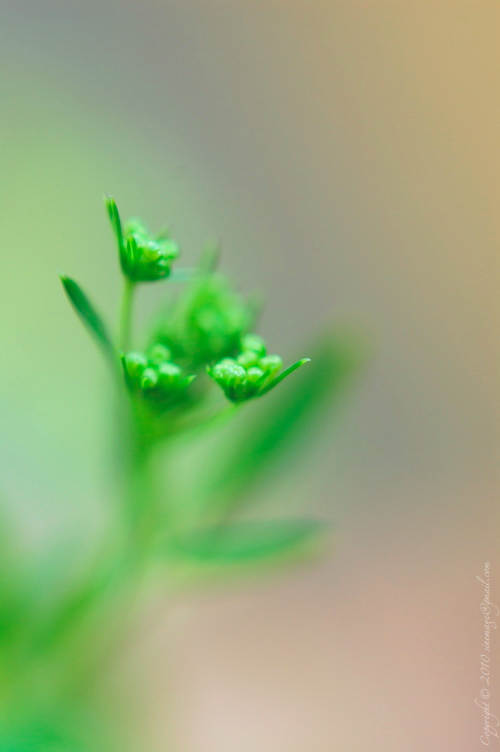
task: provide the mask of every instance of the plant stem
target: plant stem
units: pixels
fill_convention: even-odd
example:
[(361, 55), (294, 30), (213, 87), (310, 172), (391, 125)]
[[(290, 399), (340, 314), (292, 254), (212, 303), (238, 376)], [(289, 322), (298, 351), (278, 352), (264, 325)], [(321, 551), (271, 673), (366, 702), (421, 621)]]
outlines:
[(127, 277), (125, 276), (122, 294), (119, 331), (119, 349), (125, 352), (130, 348), (132, 311), (133, 295), (135, 288), (135, 283)]

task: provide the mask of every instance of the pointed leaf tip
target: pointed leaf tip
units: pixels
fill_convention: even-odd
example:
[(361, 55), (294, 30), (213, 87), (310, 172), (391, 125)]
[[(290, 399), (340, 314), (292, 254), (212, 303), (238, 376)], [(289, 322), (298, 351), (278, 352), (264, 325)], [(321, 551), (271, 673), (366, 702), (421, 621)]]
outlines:
[(306, 363), (312, 360), (309, 358), (304, 358), (298, 361), (297, 361), (283, 371), (265, 387), (260, 391), (259, 396), (263, 395), (267, 393), (275, 387), (292, 373), (298, 369)]

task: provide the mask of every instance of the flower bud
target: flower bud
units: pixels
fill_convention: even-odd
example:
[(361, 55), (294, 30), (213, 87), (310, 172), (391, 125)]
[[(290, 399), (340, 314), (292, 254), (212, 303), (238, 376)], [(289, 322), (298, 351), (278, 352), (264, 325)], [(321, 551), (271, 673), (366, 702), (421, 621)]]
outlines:
[(256, 366), (259, 359), (259, 355), (255, 351), (247, 350), (237, 355), (237, 363), (246, 369)]
[(259, 367), (264, 371), (265, 371), (272, 377), (280, 371), (282, 367), (282, 359), (278, 355), (270, 354), (272, 355), (267, 355), (261, 358), (258, 363)]
[(184, 363), (188, 369), (196, 371), (227, 356), (231, 356), (239, 351), (241, 336), (251, 326), (254, 314), (251, 305), (232, 289), (228, 281), (221, 275), (211, 273), (195, 277), (180, 296), (178, 300), (158, 328), (157, 339), (165, 343), (170, 349), (174, 358)]
[(142, 388), (146, 390), (154, 389), (158, 384), (159, 380), (159, 374), (157, 370), (153, 368), (149, 367), (144, 370), (142, 375), (140, 383)]
[(150, 348), (147, 354), (149, 362), (156, 365), (170, 361), (171, 357), (171, 353), (168, 348), (161, 344), (156, 344)]
[(141, 282), (154, 281), (167, 277), (170, 273), (171, 262), (177, 258), (180, 252), (178, 245), (171, 239), (163, 235), (156, 238), (151, 237), (144, 225), (137, 219), (130, 220), (123, 230), (117, 207), (113, 197), (106, 197), (106, 203), (111, 224), (116, 235), (122, 271), (132, 282)]
[(266, 353), (266, 346), (264, 341), (259, 335), (253, 334), (247, 334), (242, 337), (241, 342), (241, 347), (242, 351), (251, 351), (257, 353), (258, 357), (263, 357)]
[(156, 241), (150, 238), (145, 232), (129, 231), (125, 233), (126, 248), (129, 262), (128, 267), (128, 276), (134, 281), (139, 282), (154, 281), (167, 277), (170, 273), (170, 264), (180, 253), (178, 246), (171, 240), (164, 240)]
[(229, 365), (225, 367), (224, 380), (222, 385), (227, 397), (233, 401), (238, 401), (246, 398), (246, 392), (247, 378), (245, 369), (238, 365)]
[(172, 387), (178, 383), (182, 374), (181, 368), (176, 364), (169, 362), (165, 362), (158, 367), (159, 380), (162, 387)]
[(224, 372), (224, 376), (226, 384), (231, 387), (238, 386), (242, 385), (246, 380), (246, 372), (244, 368), (238, 365), (229, 365), (225, 367)]
[(130, 352), (125, 357), (125, 364), (128, 376), (134, 381), (139, 381), (142, 374), (147, 365), (146, 359), (140, 352)]
[(263, 377), (265, 372), (261, 368), (253, 366), (255, 367), (250, 367), (247, 371), (247, 379), (249, 383), (253, 385), (257, 383)]
[[(265, 355), (259, 358), (256, 351), (246, 350), (238, 355), (236, 360), (230, 358), (226, 358), (207, 370), (210, 377), (220, 385), (228, 399), (234, 402), (241, 402), (264, 395), (274, 388), (296, 370), (308, 362), (308, 358), (297, 361), (282, 372), (282, 359), (276, 354)], [(245, 344), (250, 344), (262, 350), (263, 342), (255, 335), (249, 335)]]

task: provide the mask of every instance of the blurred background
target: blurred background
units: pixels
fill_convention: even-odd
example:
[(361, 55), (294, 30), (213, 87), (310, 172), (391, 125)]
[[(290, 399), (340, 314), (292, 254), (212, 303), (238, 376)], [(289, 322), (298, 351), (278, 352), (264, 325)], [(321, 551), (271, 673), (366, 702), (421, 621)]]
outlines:
[[(268, 291), (262, 330), (272, 348), (300, 357), (310, 336), (332, 321), (358, 322), (376, 345), (372, 364), (336, 423), (316, 437), (311, 456), (270, 490), (270, 495), (295, 493), (298, 504), (330, 518), (336, 530), (332, 555), (320, 564), (258, 583), (185, 597), (147, 624), (130, 659), (145, 750), (164, 750), (172, 736), (184, 752), (421, 752), (422, 748), (464, 752), (480, 748), (482, 717), (477, 705), (482, 631), (480, 583), (485, 560), (492, 561), (492, 600), (500, 601), (500, 559), (498, 555), (499, 299), (498, 234), (500, 5), (492, 0), (339, 1), (111, 0), (0, 0), (0, 217), (1, 221), (0, 332), (1, 490), (13, 515), (21, 514), (26, 538), (35, 549), (51, 536), (58, 546), (84, 544), (105, 504), (109, 437), (105, 429), (107, 386), (105, 368), (67, 305), (56, 274), (60, 268), (83, 283), (106, 315), (114, 316), (119, 283), (113, 244), (102, 206), (102, 193), (112, 192), (125, 215), (137, 214), (154, 228), (170, 220), (187, 262), (194, 263), (206, 238), (221, 238), (224, 266), (244, 288)], [(496, 634), (492, 711), (500, 716), (500, 636)]]

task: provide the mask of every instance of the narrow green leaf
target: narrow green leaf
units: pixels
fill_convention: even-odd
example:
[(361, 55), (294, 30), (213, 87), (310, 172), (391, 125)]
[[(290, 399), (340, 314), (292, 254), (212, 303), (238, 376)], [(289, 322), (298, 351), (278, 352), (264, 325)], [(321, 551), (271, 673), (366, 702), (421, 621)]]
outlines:
[(218, 565), (244, 564), (257, 562), (279, 556), (290, 556), (317, 542), (320, 533), (325, 530), (325, 524), (319, 521), (308, 519), (291, 519), (287, 520), (253, 521), (235, 523), (203, 530), (184, 541), (178, 548), (180, 553), (197, 562)]
[(61, 273), (60, 278), (69, 299), (77, 314), (93, 336), (104, 349), (107, 354), (114, 356), (114, 349), (111, 339), (101, 318), (82, 289), (75, 281)]
[(128, 259), (127, 250), (125, 246), (121, 221), (118, 209), (115, 201), (113, 197), (109, 195), (105, 195), (105, 202), (110, 222), (116, 238), (118, 248), (121, 267), (124, 274), (128, 274)]
[(259, 396), (266, 394), (276, 386), (288, 376), (306, 363), (310, 362), (311, 358), (303, 358), (290, 366), (281, 373), (268, 385), (260, 391)]
[(249, 426), (243, 429), (237, 439), (231, 443), (232, 451), (224, 455), (222, 465), (215, 471), (206, 500), (207, 509), (228, 510), (238, 505), (243, 495), (260, 482), (280, 461), (289, 463), (311, 448), (321, 420), (332, 419), (333, 412), (329, 407), (341, 407), (347, 388), (359, 371), (367, 356), (359, 338), (342, 335), (335, 337), (330, 336), (311, 351), (311, 362), (290, 384), (259, 400), (260, 406), (258, 418), (250, 421)]

